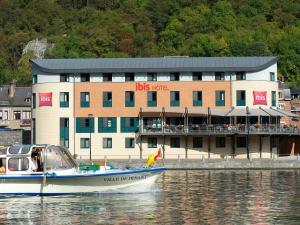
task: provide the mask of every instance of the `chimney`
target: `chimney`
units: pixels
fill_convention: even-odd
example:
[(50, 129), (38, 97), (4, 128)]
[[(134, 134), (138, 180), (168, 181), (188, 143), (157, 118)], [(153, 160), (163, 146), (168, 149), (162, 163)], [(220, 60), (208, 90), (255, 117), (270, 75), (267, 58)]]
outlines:
[(16, 82), (15, 78), (10, 84), (9, 86), (8, 93), (9, 98), (13, 98), (15, 93)]

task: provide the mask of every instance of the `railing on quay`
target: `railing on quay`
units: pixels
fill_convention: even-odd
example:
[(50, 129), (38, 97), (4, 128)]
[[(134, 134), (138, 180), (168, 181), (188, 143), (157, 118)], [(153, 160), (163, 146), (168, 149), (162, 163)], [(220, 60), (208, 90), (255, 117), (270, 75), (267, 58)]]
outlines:
[(167, 134), (165, 135), (172, 134), (181, 135), (190, 134), (226, 134), (230, 135), (237, 134), (276, 134), (287, 134), (300, 135), (300, 129), (296, 127), (292, 126), (278, 125), (273, 124), (265, 125), (252, 124), (248, 126), (244, 124), (233, 125), (225, 124), (214, 124), (208, 125), (196, 124), (187, 126), (181, 125), (170, 125), (158, 128), (149, 126), (144, 127), (141, 130), (140, 134)]

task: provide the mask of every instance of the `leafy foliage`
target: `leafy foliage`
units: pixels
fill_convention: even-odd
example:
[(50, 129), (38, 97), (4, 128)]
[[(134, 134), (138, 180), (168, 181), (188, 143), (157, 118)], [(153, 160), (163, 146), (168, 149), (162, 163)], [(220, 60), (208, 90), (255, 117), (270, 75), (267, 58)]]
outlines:
[(271, 55), (279, 56), (279, 73), (285, 77), (291, 87), (300, 86), (300, 2), (296, 0), (225, 0), (221, 1), (215, 0), (102, 0), (0, 0), (0, 84), (7, 83), (16, 78), (19, 85), (30, 85), (31, 75), (28, 59), (34, 56), (31, 52), (22, 56), (22, 50), (29, 40), (40, 38), (47, 38), (55, 47), (46, 51), (46, 57), (53, 58), (100, 57), (144, 57), (171, 55), (209, 56), (248, 56)]

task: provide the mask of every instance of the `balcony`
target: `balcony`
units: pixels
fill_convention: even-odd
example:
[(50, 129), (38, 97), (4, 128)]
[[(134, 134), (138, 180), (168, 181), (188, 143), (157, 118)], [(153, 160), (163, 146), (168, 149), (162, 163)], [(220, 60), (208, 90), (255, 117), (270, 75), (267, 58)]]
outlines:
[(254, 135), (300, 135), (300, 129), (296, 127), (277, 125), (273, 124), (267, 125), (252, 125), (252, 124), (248, 126), (244, 124), (231, 125), (225, 124), (215, 124), (207, 125), (197, 124), (193, 124), (188, 126), (180, 125), (166, 125), (162, 128), (142, 127), (144, 128), (139, 130), (141, 130), (140, 135), (247, 135), (245, 134)]

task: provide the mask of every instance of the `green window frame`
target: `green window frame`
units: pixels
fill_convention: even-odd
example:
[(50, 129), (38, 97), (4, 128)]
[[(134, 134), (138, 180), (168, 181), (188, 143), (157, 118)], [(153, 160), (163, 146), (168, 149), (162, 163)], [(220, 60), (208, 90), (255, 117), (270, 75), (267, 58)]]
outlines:
[(192, 75), (192, 80), (195, 81), (202, 81), (202, 72), (193, 72)]
[(178, 91), (170, 91), (170, 106), (172, 107), (176, 107), (180, 106), (180, 92)]
[(202, 148), (203, 146), (203, 138), (201, 137), (193, 137), (193, 148)]
[(271, 97), (272, 99), (271, 98), (272, 102), (272, 107), (276, 107), (276, 91), (272, 91), (271, 93)]
[(135, 146), (135, 142), (134, 138), (125, 138), (125, 148), (134, 148)]
[(157, 92), (155, 91), (148, 91), (147, 94), (147, 106), (150, 107), (156, 107), (157, 105)]
[(60, 145), (64, 147), (69, 148), (69, 118), (60, 118)]
[(117, 119), (114, 117), (99, 117), (98, 120), (98, 132), (101, 133), (116, 133), (117, 131)]
[(239, 106), (246, 106), (246, 91), (244, 90), (237, 90), (236, 93), (236, 105)]
[(103, 107), (112, 107), (112, 92), (103, 92)]
[(135, 80), (135, 74), (133, 73), (125, 73), (125, 82), (134, 82)]
[(246, 73), (244, 72), (236, 72), (236, 80), (246, 80)]
[(126, 91), (125, 94), (125, 107), (134, 107), (135, 105), (135, 93), (132, 91)]
[(180, 138), (178, 137), (171, 137), (170, 140), (170, 147), (173, 148), (180, 148)]
[(180, 73), (178, 72), (171, 72), (170, 75), (170, 81), (180, 81)]
[(217, 80), (224, 81), (225, 79), (225, 72), (215, 72), (215, 78), (216, 82)]
[(149, 137), (148, 140), (148, 148), (157, 148), (157, 138), (155, 137)]
[(202, 91), (193, 91), (193, 106), (202, 106)]
[(215, 93), (216, 103), (215, 101), (216, 106), (225, 106), (225, 91), (221, 90), (223, 91), (216, 91)]
[(63, 108), (68, 108), (69, 106), (69, 92), (60, 92), (60, 107)]
[(90, 74), (88, 73), (84, 73), (80, 74), (80, 82), (90, 82)]
[(112, 138), (108, 137), (104, 137), (106, 138), (103, 138), (103, 148), (108, 149), (112, 148)]
[(90, 93), (88, 92), (80, 92), (80, 105), (82, 108), (86, 108), (90, 107)]
[(274, 72), (270, 72), (270, 81), (275, 81), (275, 73)]
[(216, 137), (216, 148), (225, 148), (226, 146), (226, 141), (225, 137)]
[(153, 72), (148, 72), (147, 75), (147, 81), (157, 81), (157, 73)]
[(103, 73), (103, 82), (112, 82), (112, 73)]
[(78, 117), (80, 118), (76, 118), (76, 133), (94, 133), (94, 118), (84, 117)]
[(131, 133), (138, 132), (139, 128), (139, 121), (137, 117), (121, 117), (121, 132), (124, 133)]
[(36, 93), (33, 93), (32, 96), (32, 108), (36, 108)]
[(85, 148), (90, 148), (90, 139), (88, 138), (80, 138), (80, 148), (84, 148), (87, 149)]

